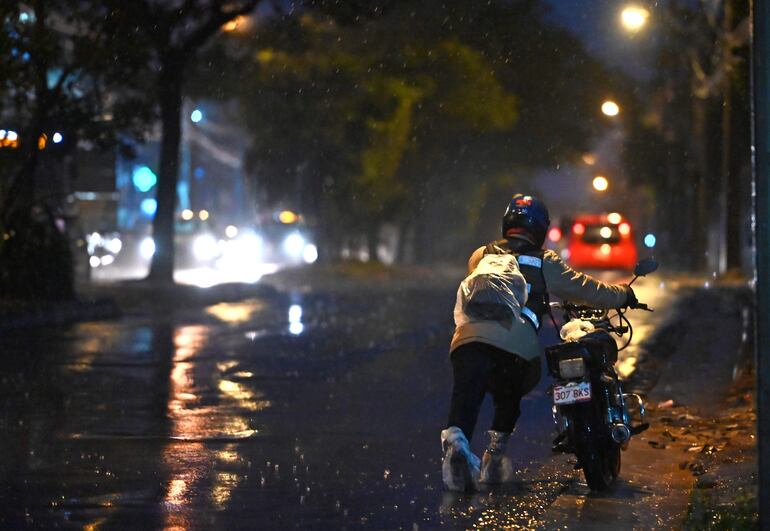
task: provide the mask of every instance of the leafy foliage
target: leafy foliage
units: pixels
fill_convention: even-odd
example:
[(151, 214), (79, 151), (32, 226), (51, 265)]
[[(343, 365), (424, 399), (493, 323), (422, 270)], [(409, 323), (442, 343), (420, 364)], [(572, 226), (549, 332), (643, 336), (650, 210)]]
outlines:
[(375, 237), (382, 222), (399, 224), (403, 231), (427, 224), (429, 231), (414, 238), (436, 242), (442, 235), (429, 220), (445, 200), (459, 204), (454, 215), (443, 212), (442, 228), (470, 236), (465, 227), (472, 200), (486, 202), (489, 197), (475, 193), (486, 180), (511, 185), (515, 179), (499, 177), (517, 168), (550, 164), (581, 151), (598, 124), (592, 119), (600, 97), (591, 83), (605, 74), (573, 37), (542, 22), (539, 2), (490, 2), (481, 7), (457, 0), (439, 3), (425, 0), (418, 2), (394, 2), (360, 16), (313, 4), (261, 27), (257, 35), (239, 36), (210, 53), (215, 56), (230, 48), (239, 58), (231, 72), (221, 71), (218, 64), (201, 74), (202, 78), (238, 79), (234, 88), (243, 108), (242, 121), (253, 137), (248, 164), (266, 203), (287, 205), (305, 212), (324, 232), (335, 226), (331, 244), (366, 234)]

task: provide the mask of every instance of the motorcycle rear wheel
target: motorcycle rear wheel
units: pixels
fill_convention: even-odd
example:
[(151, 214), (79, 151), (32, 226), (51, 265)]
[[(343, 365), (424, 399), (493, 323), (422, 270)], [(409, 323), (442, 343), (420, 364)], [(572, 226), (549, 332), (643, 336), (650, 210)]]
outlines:
[(575, 415), (571, 424), (571, 436), (577, 458), (589, 488), (595, 491), (605, 491), (611, 486), (615, 479), (619, 475), (621, 463), (621, 453), (620, 446), (612, 441), (604, 431), (602, 422), (596, 418), (594, 408), (589, 404), (585, 405), (589, 407), (581, 408)]

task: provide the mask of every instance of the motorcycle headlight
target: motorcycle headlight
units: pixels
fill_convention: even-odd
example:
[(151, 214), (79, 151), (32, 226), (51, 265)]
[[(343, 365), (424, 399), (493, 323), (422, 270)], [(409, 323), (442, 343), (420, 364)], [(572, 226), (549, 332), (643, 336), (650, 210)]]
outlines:
[(561, 377), (566, 379), (579, 378), (584, 377), (586, 368), (584, 360), (581, 358), (574, 358), (572, 359), (567, 359), (559, 361), (559, 373)]

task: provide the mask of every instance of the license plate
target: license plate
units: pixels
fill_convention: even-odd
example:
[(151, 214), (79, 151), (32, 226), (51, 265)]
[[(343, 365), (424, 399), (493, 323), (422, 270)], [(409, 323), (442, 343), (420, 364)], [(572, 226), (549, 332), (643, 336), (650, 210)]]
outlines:
[(572, 382), (562, 386), (554, 386), (553, 393), (554, 404), (559, 405), (566, 405), (579, 402), (590, 401), (591, 399), (591, 387), (590, 382)]

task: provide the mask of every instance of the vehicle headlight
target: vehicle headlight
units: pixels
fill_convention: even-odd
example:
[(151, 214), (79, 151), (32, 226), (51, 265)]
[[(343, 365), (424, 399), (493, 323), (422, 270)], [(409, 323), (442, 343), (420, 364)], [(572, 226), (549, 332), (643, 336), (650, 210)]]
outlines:
[(139, 249), (140, 255), (145, 259), (150, 259), (155, 253), (155, 246), (154, 239), (148, 236), (144, 238), (140, 244)]
[(215, 258), (218, 254), (218, 245), (216, 240), (211, 234), (204, 234), (195, 238), (193, 245), (193, 251), (194, 255), (198, 260), (207, 261)]
[(262, 249), (263, 245), (263, 241), (260, 236), (252, 232), (246, 232), (236, 240), (239, 246), (247, 250), (251, 253), (261, 254)]
[(122, 249), (122, 241), (116, 237), (111, 239), (107, 242), (105, 246), (108, 251), (113, 254), (117, 255)]
[(584, 360), (581, 358), (574, 358), (572, 359), (567, 359), (559, 361), (559, 373), (561, 377), (566, 379), (579, 378), (584, 377), (586, 368)]
[(303, 253), (303, 259), (306, 263), (311, 264), (315, 262), (318, 258), (318, 252), (317, 247), (313, 244), (308, 244), (304, 246)]
[(299, 233), (295, 233), (288, 236), (284, 241), (283, 247), (290, 256), (298, 258), (302, 256), (305, 245), (305, 240)]
[(262, 240), (259, 236), (252, 232), (246, 232), (235, 239), (225, 242), (221, 249), (221, 256), (217, 263), (217, 267), (231, 269), (245, 268), (247, 270), (260, 261), (262, 253)]

